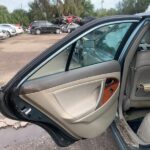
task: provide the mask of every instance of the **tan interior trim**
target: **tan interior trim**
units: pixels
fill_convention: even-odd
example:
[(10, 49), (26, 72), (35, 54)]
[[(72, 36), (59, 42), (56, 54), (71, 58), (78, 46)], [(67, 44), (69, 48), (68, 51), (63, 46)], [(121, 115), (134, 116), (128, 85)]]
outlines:
[(114, 118), (116, 114), (118, 100), (119, 86), (108, 102), (101, 107), (95, 110), (97, 102), (96, 101), (98, 97), (99, 89), (100, 91), (101, 82), (107, 78), (111, 78), (112, 77), (120, 80), (120, 72), (111, 73), (100, 75), (94, 76), (78, 80), (64, 84), (34, 93), (20, 95), (25, 101), (31, 104), (50, 118), (58, 124), (68, 132), (75, 137), (79, 139), (82, 138), (92, 138), (97, 136), (104, 132), (106, 128), (110, 125)]

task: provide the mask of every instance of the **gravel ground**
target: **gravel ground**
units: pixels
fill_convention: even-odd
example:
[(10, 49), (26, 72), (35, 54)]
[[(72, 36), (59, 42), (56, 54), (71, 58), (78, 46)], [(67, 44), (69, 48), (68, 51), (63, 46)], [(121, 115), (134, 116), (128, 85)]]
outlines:
[[(109, 129), (102, 135), (94, 139), (81, 141), (77, 142), (71, 146), (67, 148), (61, 148), (57, 147), (53, 141), (47, 133), (42, 129), (34, 125), (23, 123), (18, 122), (7, 119), (0, 114), (0, 150), (117, 150), (118, 148), (112, 136), (111, 130)], [(0, 61), (1, 59), (0, 68), (0, 85), (4, 84), (5, 83), (10, 79), (12, 78), (14, 74), (28, 62), (38, 55), (44, 50), (49, 47), (60, 39), (67, 35), (66, 34), (56, 35), (50, 34), (37, 36), (24, 34), (25, 35), (20, 35), (6, 40), (0, 41)], [(17, 128), (15, 128), (16, 126), (17, 124)]]

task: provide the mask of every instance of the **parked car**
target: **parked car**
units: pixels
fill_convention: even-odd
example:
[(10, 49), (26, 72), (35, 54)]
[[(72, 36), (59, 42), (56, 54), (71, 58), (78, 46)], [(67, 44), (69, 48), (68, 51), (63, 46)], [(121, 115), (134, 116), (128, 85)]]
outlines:
[(5, 30), (2, 30), (0, 27), (0, 40), (3, 39), (7, 38), (7, 34)]
[(48, 49), (18, 72), (18, 74), (4, 86), (0, 89), (0, 110), (2, 114), (9, 118), (17, 120), (30, 122), (40, 126), (48, 132), (59, 146), (68, 146), (77, 141), (96, 137), (101, 134), (111, 125), (114, 136), (121, 150), (125, 150), (129, 149), (134, 150), (146, 150), (150, 149), (150, 66), (150, 14), (139, 14), (141, 15), (117, 16), (104, 18), (95, 20), (81, 27), (80, 30), (71, 33), (59, 42)]
[(61, 29), (62, 29), (63, 32), (68, 33), (72, 32), (73, 31), (79, 27), (81, 26), (75, 23), (70, 23), (68, 24), (62, 25)]
[(22, 26), (19, 25), (21, 24), (1, 24), (1, 25), (12, 28), (13, 29), (16, 31), (16, 35), (19, 34), (23, 33), (24, 31), (22, 27)]
[(14, 24), (13, 26), (15, 27), (16, 31), (17, 34), (21, 34), (25, 32), (24, 31), (23, 27), (19, 24)]
[(61, 32), (61, 27), (57, 25), (52, 24), (51, 22), (45, 21), (35, 21), (31, 23), (29, 27), (31, 35), (32, 34), (37, 34), (38, 35), (44, 33), (53, 33), (60, 34)]
[(0, 28), (6, 31), (7, 35), (7, 37), (15, 36), (17, 34), (15, 28), (9, 25), (4, 24), (0, 24)]
[(82, 25), (83, 25), (92, 21), (98, 18), (94, 17), (88, 16), (90, 17), (86, 17), (81, 20), (79, 24)]

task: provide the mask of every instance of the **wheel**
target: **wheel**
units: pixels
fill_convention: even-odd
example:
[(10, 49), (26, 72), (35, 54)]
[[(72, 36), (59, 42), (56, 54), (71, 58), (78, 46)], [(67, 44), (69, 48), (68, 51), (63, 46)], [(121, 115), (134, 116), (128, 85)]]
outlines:
[(56, 34), (61, 34), (61, 30), (60, 29), (56, 29)]
[(35, 33), (38, 35), (42, 34), (41, 33), (41, 30), (40, 29), (36, 29)]
[(7, 30), (6, 35), (8, 38), (12, 36), (11, 35), (9, 31), (8, 32)]

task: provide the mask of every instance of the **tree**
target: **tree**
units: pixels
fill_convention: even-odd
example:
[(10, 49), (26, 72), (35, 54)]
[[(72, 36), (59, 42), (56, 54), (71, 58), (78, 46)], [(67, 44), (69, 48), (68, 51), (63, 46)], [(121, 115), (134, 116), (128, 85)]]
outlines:
[(62, 0), (34, 0), (34, 2), (30, 3), (29, 6), (30, 7), (29, 12), (29, 16), (30, 20), (50, 20), (54, 17), (59, 17), (63, 15), (75, 15), (83, 17), (86, 16), (91, 16), (94, 12), (94, 7), (90, 0), (64, 0), (62, 3)]
[(49, 7), (49, 3), (46, 3), (49, 1), (45, 0), (41, 1), (43, 0), (34, 0), (34, 2), (29, 3), (29, 17), (30, 21), (37, 20), (45, 20), (49, 19), (49, 15), (50, 16), (48, 11)]
[(90, 0), (79, 0), (81, 1), (77, 0), (65, 0), (64, 2), (63, 9), (63, 13), (64, 15), (68, 15), (70, 14), (83, 17), (88, 16), (92, 16), (94, 12), (94, 7)]
[(144, 12), (148, 7), (150, 3), (150, 0), (124, 0), (120, 1), (117, 5), (118, 12), (121, 14), (134, 14)]
[(11, 21), (10, 22), (14, 24), (17, 24), (18, 23), (24, 26), (27, 26), (29, 23), (29, 19), (28, 14), (25, 10), (21, 9), (18, 9), (14, 10), (11, 14), (11, 20), (10, 18)]
[(119, 12), (115, 9), (111, 8), (112, 9), (100, 9), (96, 10), (95, 15), (96, 16), (101, 17), (108, 16), (117, 15), (118, 13)]
[(0, 5), (0, 23), (8, 23), (10, 19), (10, 15), (6, 7), (2, 5)]

